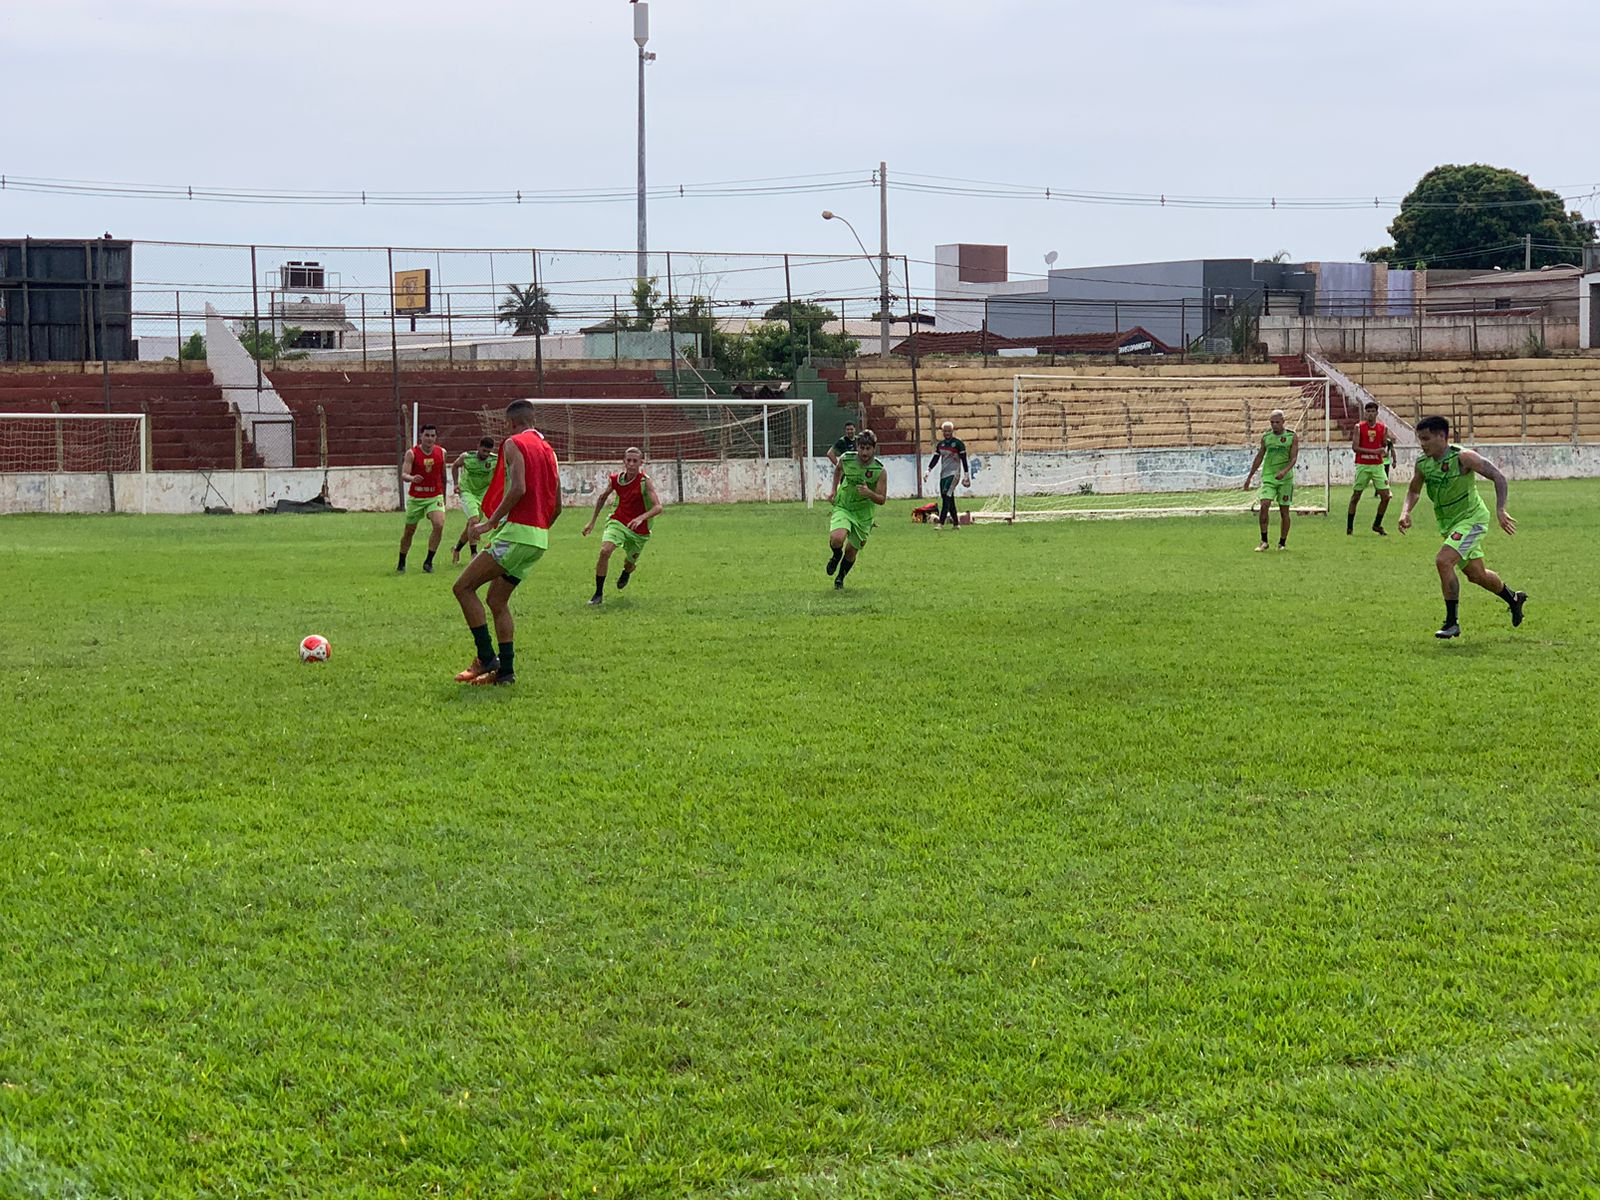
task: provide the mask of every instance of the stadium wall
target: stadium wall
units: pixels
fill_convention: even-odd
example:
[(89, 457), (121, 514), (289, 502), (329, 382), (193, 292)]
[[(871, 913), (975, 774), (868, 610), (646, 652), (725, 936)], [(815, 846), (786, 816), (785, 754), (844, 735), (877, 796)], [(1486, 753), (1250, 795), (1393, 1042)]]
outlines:
[[(223, 505), (243, 514), (272, 508), (279, 500), (306, 501), (321, 493), (325, 475), (319, 468), (150, 473), (148, 512), (184, 515)], [(794, 501), (802, 498), (800, 463), (794, 460), (666, 461), (651, 463), (651, 472), (668, 504)], [(1244, 479), (1254, 448), (1200, 450), (1107, 450), (1073, 456), (1074, 470), (1091, 469), (1096, 489), (1105, 493), (1152, 490), (1175, 472), (1202, 471)], [(0, 474), (0, 513), (97, 513), (111, 511), (111, 484), (106, 474)], [(1600, 478), (1600, 445), (1561, 443), (1476, 445), (1514, 479)], [(330, 504), (353, 511), (390, 512), (399, 509), (396, 471), (389, 467), (330, 468), (325, 474)], [(575, 511), (587, 509), (615, 462), (562, 464), (564, 502)], [(972, 456), (972, 488), (961, 496), (985, 497), (1001, 494), (1010, 483), (1011, 457), (997, 454)], [(885, 456), (891, 499), (913, 498), (926, 461), (910, 455)], [(1040, 454), (1025, 457), (1019, 477), (1024, 494), (1038, 481), (1059, 480), (1065, 457)], [(139, 475), (116, 475), (116, 511), (138, 513), (144, 506)], [(1341, 445), (1327, 458), (1332, 487), (1348, 487), (1354, 476), (1353, 452)], [(1301, 487), (1321, 487), (1325, 452), (1313, 446), (1301, 461)], [(1408, 484), (1415, 450), (1402, 447), (1396, 490)], [(831, 464), (823, 457), (814, 464), (821, 492), (831, 481)], [(937, 497), (937, 482), (924, 481), (923, 495)]]
[(1511, 314), (1469, 313), (1407, 317), (1264, 316), (1260, 319), (1258, 339), (1272, 356), (1289, 356), (1307, 353), (1323, 354), (1338, 360), (1359, 357), (1415, 357), (1525, 354), (1533, 343), (1554, 350), (1579, 349), (1579, 321), (1550, 319), (1533, 310)]

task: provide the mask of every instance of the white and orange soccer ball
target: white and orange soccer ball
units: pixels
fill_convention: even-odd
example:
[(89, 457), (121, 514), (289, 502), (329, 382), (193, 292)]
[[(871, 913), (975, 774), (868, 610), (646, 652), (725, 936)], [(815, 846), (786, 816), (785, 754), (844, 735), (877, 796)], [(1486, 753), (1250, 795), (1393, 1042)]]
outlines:
[(316, 663), (328, 661), (331, 655), (331, 646), (327, 639), (320, 635), (313, 634), (305, 637), (300, 643), (299, 650), (300, 659), (304, 663)]

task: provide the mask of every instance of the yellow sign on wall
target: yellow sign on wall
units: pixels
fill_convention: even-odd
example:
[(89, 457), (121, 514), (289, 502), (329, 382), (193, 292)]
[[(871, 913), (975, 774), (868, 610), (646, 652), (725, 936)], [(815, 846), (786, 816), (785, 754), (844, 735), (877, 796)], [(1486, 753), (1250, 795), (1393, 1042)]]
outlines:
[(431, 278), (429, 269), (395, 271), (393, 284), (395, 303), (395, 312), (399, 314), (429, 313), (431, 301)]

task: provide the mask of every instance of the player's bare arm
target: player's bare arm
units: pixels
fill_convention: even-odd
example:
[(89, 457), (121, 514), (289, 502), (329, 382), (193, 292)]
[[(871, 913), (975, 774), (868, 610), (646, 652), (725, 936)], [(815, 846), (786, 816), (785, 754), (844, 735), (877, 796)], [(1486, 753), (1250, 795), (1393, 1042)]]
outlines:
[(1411, 527), (1411, 513), (1424, 485), (1424, 480), (1420, 469), (1417, 469), (1408, 488), (1400, 517), (1397, 523), (1398, 528), (1403, 535)]
[(451, 463), (452, 482), (453, 492), (457, 495), (461, 494), (460, 475), (463, 465), (468, 453), (464, 451)]
[(842, 479), (842, 467), (836, 462), (834, 468), (833, 479), (826, 498), (827, 502), (832, 503), (835, 498)]
[(490, 516), (469, 522), (469, 532), (475, 536), (497, 527), (508, 519), (511, 512), (524, 496), (526, 491), (525, 469), (522, 456), (518, 453), (508, 453), (503, 460), (505, 464), (505, 476), (504, 493), (498, 506)]
[(1256, 472), (1261, 465), (1265, 452), (1265, 445), (1258, 442), (1258, 448), (1246, 476), (1243, 486), (1243, 490), (1250, 490), (1251, 482)]
[(615, 487), (608, 476), (606, 487), (598, 494), (591, 518), (582, 531), (582, 536), (587, 536), (592, 530), (599, 518), (600, 513), (608, 498), (612, 493)]
[(882, 505), (886, 503), (887, 495), (887, 470), (880, 473), (877, 490), (873, 489), (864, 484), (857, 485), (857, 493), (863, 497), (871, 499), (876, 505)]
[(1301, 440), (1297, 435), (1292, 442), (1288, 466), (1276, 474), (1276, 478), (1281, 479), (1295, 470), (1301, 446)]
[(400, 479), (403, 483), (408, 484), (421, 480), (422, 476), (417, 474), (412, 474), (409, 469), (412, 459), (412, 453), (408, 450), (402, 457), (399, 464)]
[(660, 515), (664, 508), (658, 492), (653, 486), (651, 481), (647, 475), (642, 477), (641, 485), (644, 496), (651, 506), (646, 512), (628, 522), (629, 528), (635, 531), (652, 519)]
[(1503, 530), (1509, 535), (1515, 535), (1516, 523), (1506, 509), (1508, 494), (1508, 479), (1498, 467), (1475, 451), (1463, 450), (1458, 461), (1468, 470), (1490, 480), (1494, 484), (1496, 496), (1496, 517)]

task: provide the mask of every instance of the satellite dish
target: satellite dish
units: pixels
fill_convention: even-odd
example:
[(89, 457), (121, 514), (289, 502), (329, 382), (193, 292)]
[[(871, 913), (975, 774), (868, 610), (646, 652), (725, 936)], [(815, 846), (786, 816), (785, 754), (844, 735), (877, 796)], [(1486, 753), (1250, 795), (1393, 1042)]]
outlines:
[(1048, 252), (1044, 256), (1044, 260), (1047, 267), (1053, 266), (1059, 257), (1057, 251), (1053, 250)]

